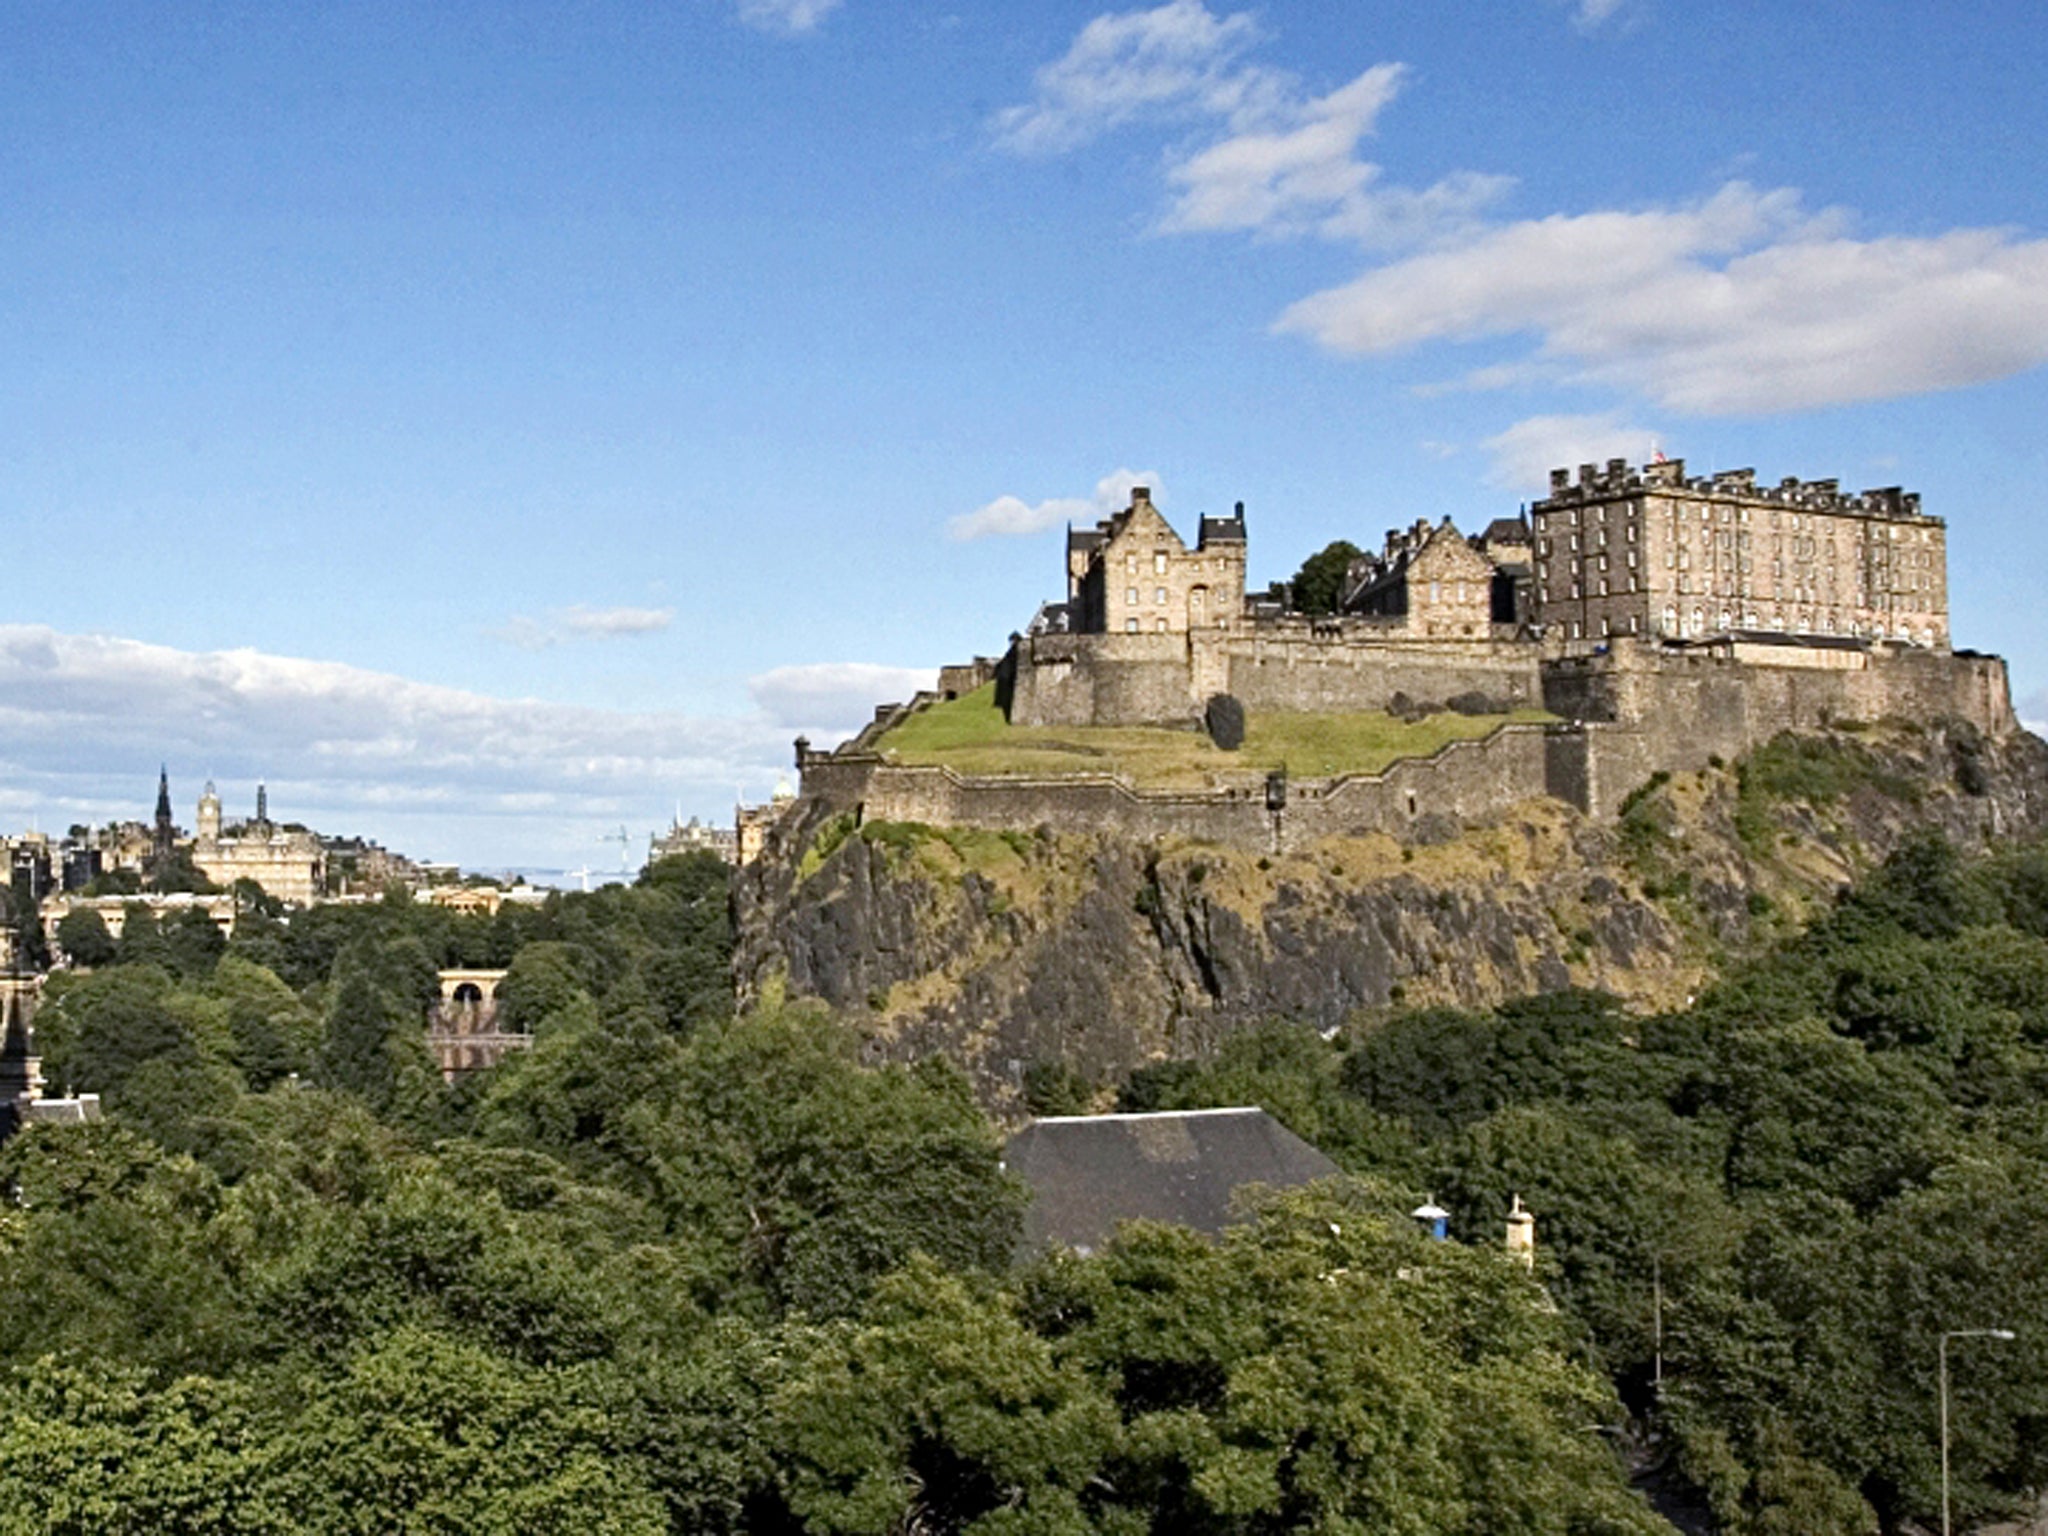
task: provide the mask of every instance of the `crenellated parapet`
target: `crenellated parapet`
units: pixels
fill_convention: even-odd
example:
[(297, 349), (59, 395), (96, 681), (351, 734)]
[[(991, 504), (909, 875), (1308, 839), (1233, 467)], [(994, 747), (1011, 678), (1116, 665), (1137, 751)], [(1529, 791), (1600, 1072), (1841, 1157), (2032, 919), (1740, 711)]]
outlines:
[(1619, 457), (1603, 464), (1579, 464), (1576, 475), (1564, 466), (1550, 471), (1548, 496), (1537, 507), (1576, 505), (1657, 491), (1683, 491), (1693, 495), (1819, 513), (1941, 523), (1921, 511), (1921, 495), (1895, 486), (1844, 493), (1837, 479), (1782, 478), (1776, 485), (1759, 485), (1753, 467), (1721, 471), (1705, 476), (1687, 476), (1684, 458), (1659, 460), (1638, 467)]

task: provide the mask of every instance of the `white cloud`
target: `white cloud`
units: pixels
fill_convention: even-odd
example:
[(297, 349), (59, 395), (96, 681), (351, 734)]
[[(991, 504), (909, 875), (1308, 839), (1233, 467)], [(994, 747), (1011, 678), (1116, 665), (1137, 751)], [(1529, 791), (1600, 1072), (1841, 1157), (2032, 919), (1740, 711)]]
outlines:
[(789, 35), (798, 35), (814, 30), (824, 18), (839, 7), (841, 0), (738, 0), (738, 17), (744, 23), (762, 30)]
[(1084, 26), (1065, 56), (1037, 71), (1035, 100), (1000, 111), (992, 123), (999, 145), (1022, 154), (1054, 153), (1074, 148), (1110, 129), (1138, 118), (1200, 114), (1227, 116), (1240, 112), (1271, 88), (1274, 77), (1265, 70), (1235, 67), (1240, 54), (1257, 38), (1255, 22), (1245, 13), (1218, 19), (1197, 0), (1172, 0), (1153, 10), (1099, 16)]
[(1791, 189), (1764, 192), (1735, 181), (1701, 203), (1673, 209), (1560, 216), (1496, 226), (1471, 239), (1380, 266), (1346, 285), (1296, 302), (1280, 317), (1279, 329), (1304, 333), (1334, 351), (1365, 355), (1398, 351), (1429, 341), (1531, 336), (1531, 360), (1567, 377), (1641, 391), (1668, 407), (1698, 414), (1762, 413), (1902, 396), (1998, 379), (2048, 361), (2048, 243), (1994, 230), (1961, 230), (1931, 237), (1850, 238), (1841, 214), (1810, 214)]
[(1634, 464), (1649, 460), (1657, 446), (1657, 434), (1646, 428), (1625, 423), (1618, 413), (1586, 415), (1543, 415), (1522, 420), (1480, 445), (1492, 456), (1493, 466), (1489, 480), (1509, 489), (1546, 490), (1551, 469), (1626, 457)]
[(784, 728), (850, 732), (868, 722), (878, 704), (906, 702), (918, 691), (932, 688), (936, 681), (936, 668), (905, 668), (865, 663), (827, 663), (779, 667), (748, 680), (749, 694), (770, 720)]
[(1312, 233), (1376, 247), (1404, 245), (1459, 226), (1512, 185), (1509, 179), (1461, 173), (1421, 190), (1380, 185), (1380, 168), (1359, 158), (1356, 150), (1405, 81), (1406, 66), (1382, 63), (1325, 96), (1304, 101), (1283, 98), (1272, 105), (1271, 123), (1234, 133), (1171, 166), (1167, 177), (1177, 196), (1159, 226), (1168, 232), (1243, 231), (1274, 237)]
[[(0, 625), (0, 780), (11, 792), (0, 808), (21, 821), (31, 806), (46, 827), (149, 814), (158, 762), (168, 762), (183, 816), (206, 776), (228, 787), (268, 779), (274, 812), (334, 832), (361, 832), (419, 856), (454, 857), (471, 864), (599, 861), (594, 832), (623, 821), (643, 834), (666, 822), (677, 801), (714, 815), (742, 790), (760, 800), (789, 764), (790, 738), (801, 727), (823, 746), (860, 721), (822, 680), (800, 689), (756, 679), (757, 709), (728, 716), (617, 710), (484, 695), (335, 663), (240, 650), (197, 654), (123, 638), (66, 634), (38, 626)], [(855, 666), (844, 691), (866, 704), (931, 683), (932, 674)]]
[(962, 541), (994, 536), (1018, 536), (1035, 534), (1068, 522), (1093, 523), (1129, 506), (1133, 486), (1146, 486), (1155, 505), (1164, 503), (1164, 488), (1156, 475), (1120, 468), (1098, 481), (1091, 498), (1068, 497), (1047, 499), (1034, 504), (1012, 495), (1003, 495), (971, 512), (957, 515), (947, 522), (948, 537)]
[[(1502, 221), (1484, 217), (1514, 184), (1506, 177), (1462, 170), (1418, 189), (1391, 183), (1360, 149), (1408, 78), (1402, 64), (1379, 63), (1324, 96), (1247, 57), (1259, 34), (1248, 14), (1215, 15), (1197, 0), (1180, 0), (1153, 10), (1105, 14), (1086, 24), (1064, 57), (1038, 72), (1034, 100), (996, 115), (997, 143), (1029, 154), (1069, 150), (1118, 125), (1166, 121), (1187, 133), (1164, 157), (1165, 205), (1156, 227), (1163, 232), (1242, 232), (1261, 238), (1316, 235), (1386, 256), (1354, 280), (1289, 305), (1276, 324), (1342, 354), (1377, 356), (1434, 343), (1488, 341), (1520, 351), (1469, 373), (1464, 388), (1567, 382), (1643, 395), (1667, 409), (1700, 415), (1773, 413), (1918, 394), (1994, 381), (2048, 362), (2048, 242), (2003, 229), (1971, 228), (1925, 235), (1858, 237), (1842, 210), (1812, 212), (1795, 189), (1759, 189), (1737, 179), (1693, 202)], [(1066, 516), (1065, 508), (1006, 501), (984, 509), (989, 526), (1038, 527)], [(1577, 21), (1588, 28), (1623, 16), (1627, 0), (1572, 0)]]
[(672, 626), (674, 609), (624, 606), (595, 608), (579, 604), (553, 610), (544, 621), (524, 615), (515, 615), (495, 633), (502, 639), (525, 650), (543, 650), (570, 639), (631, 637), (660, 632)]
[(1621, 11), (1627, 0), (1569, 0), (1573, 14), (1574, 21), (1581, 30), (1592, 31)]
[(997, 113), (993, 126), (998, 145), (1023, 154), (1070, 150), (1115, 127), (1144, 120), (1193, 123), (1210, 142), (1182, 147), (1167, 165), (1173, 198), (1158, 224), (1166, 232), (1246, 231), (1271, 238), (1312, 233), (1381, 248), (1414, 242), (1460, 226), (1512, 184), (1509, 178), (1458, 173), (1422, 190), (1382, 184), (1380, 167), (1358, 157), (1358, 147), (1406, 80), (1406, 66), (1381, 63), (1325, 95), (1312, 97), (1293, 76), (1242, 59), (1259, 34), (1249, 14), (1217, 17), (1196, 0), (1179, 0), (1153, 10), (1099, 16), (1084, 27), (1065, 56), (1037, 73), (1035, 100)]

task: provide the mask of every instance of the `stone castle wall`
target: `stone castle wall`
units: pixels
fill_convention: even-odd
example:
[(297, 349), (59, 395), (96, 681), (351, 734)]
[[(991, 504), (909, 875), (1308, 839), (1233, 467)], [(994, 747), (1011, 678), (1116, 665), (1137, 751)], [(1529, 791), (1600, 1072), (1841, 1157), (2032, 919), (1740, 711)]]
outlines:
[(1324, 640), (1305, 635), (1236, 637), (1225, 644), (1227, 688), (1252, 711), (1326, 713), (1386, 710), (1396, 694), (1436, 703), (1476, 691), (1517, 709), (1543, 707), (1539, 649), (1531, 644), (1488, 640), (1431, 642), (1413, 639), (1381, 639), (1370, 635), (1342, 634)]
[(1438, 703), (1462, 693), (1479, 692), (1513, 707), (1541, 707), (1540, 646), (1492, 639), (1429, 641), (1378, 633), (1371, 624), (1353, 622), (1232, 632), (1202, 631), (1185, 634), (1044, 635), (1020, 638), (1003, 664), (1004, 703), (1013, 724), (1049, 726), (1184, 724), (1196, 718), (1209, 695), (1225, 691), (1238, 697), (1248, 710), (1317, 713), (1385, 711), (1397, 694)]
[[(863, 819), (1110, 835), (1143, 840), (1180, 836), (1261, 851), (1292, 850), (1331, 836), (1384, 833), (1406, 843), (1496, 820), (1518, 802), (1547, 794), (1602, 820), (1654, 772), (1702, 770), (1713, 757), (1734, 761), (1782, 732), (1850, 722), (1965, 720), (1994, 738), (2018, 730), (2001, 658), (1906, 648), (1719, 646), (1676, 651), (1632, 644), (1601, 655), (1529, 661), (1530, 646), (1453, 646), (1435, 660), (1420, 647), (1323, 644), (1316, 662), (1313, 645), (1245, 641), (1229, 650), (1231, 689), (1253, 710), (1378, 709), (1396, 689), (1437, 701), (1471, 688), (1549, 709), (1561, 723), (1504, 726), (1482, 740), (1449, 744), (1431, 757), (1400, 760), (1378, 774), (1289, 783), (1276, 806), (1261, 783), (1185, 792), (1140, 789), (1114, 774), (966, 776), (944, 767), (894, 765), (861, 741), (836, 753), (800, 752), (804, 800), (825, 813), (854, 812)], [(1142, 636), (1037, 637), (1034, 657), (1018, 662), (1017, 693), (1043, 705), (1038, 723), (1088, 725), (1106, 700), (1120, 711), (1150, 699), (1160, 720), (1185, 720), (1189, 705), (1168, 709), (1187, 672), (1166, 664), (1185, 638)]]
[(907, 821), (1028, 832), (1043, 827), (1058, 833), (1108, 835), (1144, 840), (1179, 837), (1262, 851), (1290, 851), (1333, 836), (1383, 832), (1406, 842), (1442, 829), (1494, 820), (1519, 801), (1546, 793), (1546, 727), (1510, 724), (1479, 740), (1450, 743), (1431, 757), (1399, 760), (1380, 773), (1289, 783), (1277, 805), (1263, 784), (1208, 790), (1143, 790), (1112, 774), (965, 776), (945, 767), (892, 765), (872, 754), (811, 754), (803, 762), (803, 798), (825, 814), (854, 813), (863, 821)]
[[(1595, 817), (1613, 814), (1622, 798), (1656, 771), (1698, 771), (1714, 757), (1731, 762), (1787, 730), (1813, 730), (1844, 722), (1965, 720), (1994, 738), (2018, 729), (2002, 658), (1910, 648), (1841, 649), (1805, 654), (1805, 648), (1724, 646), (1677, 651), (1625, 646), (1607, 656), (1553, 660), (1544, 669), (1544, 707), (1583, 728), (1552, 743), (1553, 777), (1562, 797)], [(1560, 767), (1562, 756), (1581, 755), (1583, 770)], [(1740, 650), (1775, 652), (1760, 659)]]

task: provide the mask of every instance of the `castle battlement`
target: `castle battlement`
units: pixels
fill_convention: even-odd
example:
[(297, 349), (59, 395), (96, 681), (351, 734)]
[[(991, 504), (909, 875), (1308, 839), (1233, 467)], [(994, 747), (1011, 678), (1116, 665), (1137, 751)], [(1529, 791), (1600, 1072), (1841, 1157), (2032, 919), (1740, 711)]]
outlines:
[(1576, 480), (1569, 468), (1552, 469), (1548, 496), (1537, 507), (1581, 505), (1658, 490), (1680, 491), (1699, 497), (1785, 508), (1945, 526), (1944, 521), (1921, 512), (1921, 495), (1893, 486), (1845, 494), (1835, 478), (1804, 481), (1790, 476), (1773, 486), (1758, 486), (1754, 468), (1721, 471), (1708, 476), (1686, 476), (1684, 459), (1661, 460), (1636, 468), (1623, 459), (1610, 460), (1603, 466), (1588, 463), (1578, 466)]

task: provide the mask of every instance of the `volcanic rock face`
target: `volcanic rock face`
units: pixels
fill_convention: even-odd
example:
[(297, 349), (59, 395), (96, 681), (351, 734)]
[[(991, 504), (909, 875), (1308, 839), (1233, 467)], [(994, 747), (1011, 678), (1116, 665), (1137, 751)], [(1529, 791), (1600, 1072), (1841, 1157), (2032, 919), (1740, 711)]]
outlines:
[(863, 1030), (875, 1055), (904, 1058), (944, 1051), (965, 1065), (992, 1106), (1014, 1109), (1027, 1066), (1055, 1060), (1102, 1084), (1151, 1059), (1198, 1054), (1244, 1023), (1281, 1017), (1332, 1029), (1395, 1004), (1491, 1005), (1507, 997), (1575, 985), (1604, 988), (1647, 1010), (1684, 1002), (1714, 958), (1770, 939), (1919, 827), (1935, 827), (1966, 847), (2048, 826), (2048, 746), (2026, 734), (1992, 742), (1963, 727), (1782, 737), (1742, 765), (1652, 781), (1614, 825), (1594, 827), (1556, 801), (1530, 801), (1491, 828), (1440, 828), (1428, 844), (1404, 848), (1385, 837), (1334, 840), (1300, 854), (1272, 858), (1186, 842), (1158, 845), (830, 818), (800, 802), (736, 885), (737, 980), (743, 1003), (773, 992), (820, 1000)]

